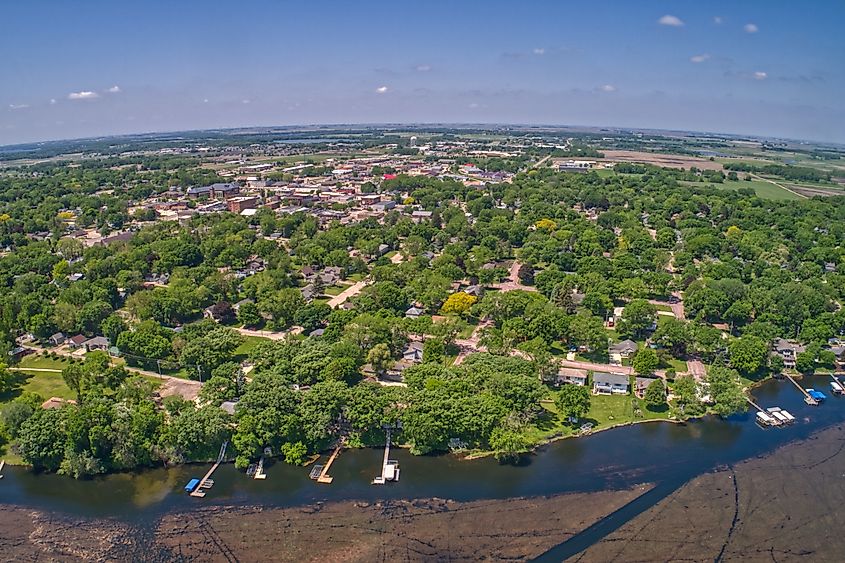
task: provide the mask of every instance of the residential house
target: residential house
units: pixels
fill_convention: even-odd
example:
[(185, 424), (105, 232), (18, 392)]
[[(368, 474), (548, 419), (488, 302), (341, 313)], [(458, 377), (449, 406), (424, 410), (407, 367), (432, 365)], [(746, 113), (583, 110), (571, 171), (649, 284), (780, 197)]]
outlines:
[(611, 364), (617, 365), (621, 365), (623, 360), (631, 357), (638, 349), (637, 343), (631, 340), (624, 340), (624, 341), (611, 345), (608, 351)]
[(109, 338), (102, 336), (97, 336), (85, 341), (84, 345), (87, 351), (96, 351), (94, 350), (108, 351), (111, 344)]
[(422, 210), (415, 210), (411, 213), (411, 217), (414, 222), (418, 223), (424, 220), (432, 219), (431, 218), (434, 212)]
[(61, 331), (52, 335), (48, 339), (49, 343), (55, 346), (58, 346), (64, 343), (67, 339), (65, 335)]
[(625, 375), (615, 374), (603, 372), (594, 372), (592, 377), (593, 385), (593, 394), (600, 395), (605, 395), (628, 394), (630, 385), (629, 377)]
[(780, 338), (776, 338), (773, 342), (772, 349), (773, 353), (781, 357), (784, 363), (784, 367), (788, 369), (794, 369), (797, 355), (805, 351), (806, 347), (798, 343), (793, 342)]
[(413, 318), (415, 319), (425, 314), (424, 310), (415, 306), (411, 306), (405, 313), (405, 317), (409, 318)]
[(587, 386), (588, 375), (586, 370), (560, 367), (558, 371), (555, 381), (557, 385), (565, 384), (569, 384), (581, 386)]
[(84, 343), (89, 339), (83, 335), (79, 334), (74, 336), (67, 339), (67, 343), (70, 348), (75, 349), (82, 347)]
[(403, 361), (411, 363), (418, 363), (422, 362), (423, 356), (423, 344), (420, 342), (410, 342), (403, 352)]
[(656, 378), (636, 377), (635, 380), (635, 394), (639, 399), (643, 399), (645, 395), (647, 389), (649, 385), (653, 382), (657, 380)]

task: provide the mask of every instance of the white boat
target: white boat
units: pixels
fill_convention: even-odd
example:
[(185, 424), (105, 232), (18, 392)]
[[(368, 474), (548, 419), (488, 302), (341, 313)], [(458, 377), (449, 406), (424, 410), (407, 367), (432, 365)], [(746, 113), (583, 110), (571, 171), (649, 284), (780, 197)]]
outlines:
[(795, 417), (785, 410), (780, 410), (781, 414), (786, 418), (788, 422), (793, 422), (795, 421)]

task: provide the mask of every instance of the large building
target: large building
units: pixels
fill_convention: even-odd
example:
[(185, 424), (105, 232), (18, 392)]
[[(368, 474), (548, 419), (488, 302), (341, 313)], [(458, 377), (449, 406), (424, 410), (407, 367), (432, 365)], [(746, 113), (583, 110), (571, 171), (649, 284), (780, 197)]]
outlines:
[(206, 186), (192, 187), (187, 189), (186, 194), (190, 197), (195, 199), (202, 197), (227, 199), (236, 195), (239, 193), (239, 185), (235, 183), (216, 183)]
[(239, 196), (228, 199), (226, 202), (228, 210), (235, 213), (240, 213), (247, 209), (254, 209), (258, 207), (260, 201), (258, 196)]

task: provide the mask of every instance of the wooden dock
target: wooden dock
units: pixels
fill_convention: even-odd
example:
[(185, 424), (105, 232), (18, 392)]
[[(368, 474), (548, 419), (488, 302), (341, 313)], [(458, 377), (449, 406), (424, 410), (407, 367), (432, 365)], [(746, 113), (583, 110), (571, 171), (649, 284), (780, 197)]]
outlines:
[(228, 441), (225, 441), (222, 445), (216, 462), (212, 466), (202, 479), (195, 489), (189, 494), (192, 496), (201, 498), (205, 496), (206, 490), (211, 488), (215, 482), (211, 478), (212, 475), (223, 461), (227, 449)]
[(0, 479), (2, 479), (3, 478), (2, 471), (5, 465), (5, 460), (0, 460)]
[(788, 374), (784, 374), (786, 378), (794, 384), (805, 397), (804, 399), (805, 403), (812, 406), (818, 406), (818, 401), (811, 396), (792, 376)]
[(319, 475), (316, 479), (317, 483), (329, 484), (334, 480), (328, 473), (329, 469), (340, 453), (343, 446), (343, 442), (339, 442), (327, 462), (323, 467)]
[(386, 430), (386, 443), (384, 451), (381, 474), (372, 481), (372, 484), (384, 484), (388, 481), (394, 480), (398, 480), (398, 462), (389, 459), (391, 439), (391, 433), (392, 429), (389, 426)]

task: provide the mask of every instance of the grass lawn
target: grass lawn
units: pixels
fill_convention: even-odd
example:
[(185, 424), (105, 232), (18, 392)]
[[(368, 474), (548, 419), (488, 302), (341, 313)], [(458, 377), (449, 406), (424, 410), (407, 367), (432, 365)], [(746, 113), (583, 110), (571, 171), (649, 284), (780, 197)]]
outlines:
[(727, 190), (738, 190), (742, 188), (752, 188), (758, 196), (765, 199), (778, 200), (790, 200), (801, 199), (797, 196), (771, 183), (757, 180), (747, 181), (741, 180), (733, 181), (727, 180), (720, 184), (709, 184), (718, 189)]
[(360, 273), (357, 273), (347, 276), (346, 281), (350, 281), (351, 282), (356, 283), (363, 280), (365, 276), (365, 274)]
[(33, 372), (13, 371), (12, 376), (13, 386), (11, 391), (0, 395), (0, 405), (11, 401), (25, 392), (35, 393), (43, 397), (45, 400), (51, 397), (57, 397), (67, 399), (75, 399), (76, 395), (65, 383), (60, 373), (56, 372)]
[(574, 427), (563, 420), (553, 402), (543, 402), (542, 406), (546, 412), (542, 413), (538, 421), (526, 431), (527, 437), (537, 442), (557, 436), (568, 436), (577, 433), (582, 424), (591, 422), (596, 430), (620, 424), (649, 420), (668, 420), (670, 416), (670, 410), (667, 405), (663, 410), (653, 411), (646, 408), (643, 402), (637, 399), (641, 409), (641, 415), (637, 416), (634, 412), (634, 402), (636, 398), (632, 395), (591, 395), (591, 407), (588, 413)]
[(244, 339), (241, 345), (235, 349), (234, 354), (237, 358), (242, 356), (245, 358), (260, 342), (269, 341), (269, 339), (261, 336), (243, 336)]
[(349, 287), (350, 286), (333, 286), (325, 288), (324, 294), (332, 296), (336, 296)]
[(26, 356), (14, 367), (25, 368), (50, 369), (56, 369), (61, 370), (69, 365), (69, 361), (65, 358), (54, 359), (38, 354), (31, 354)]

